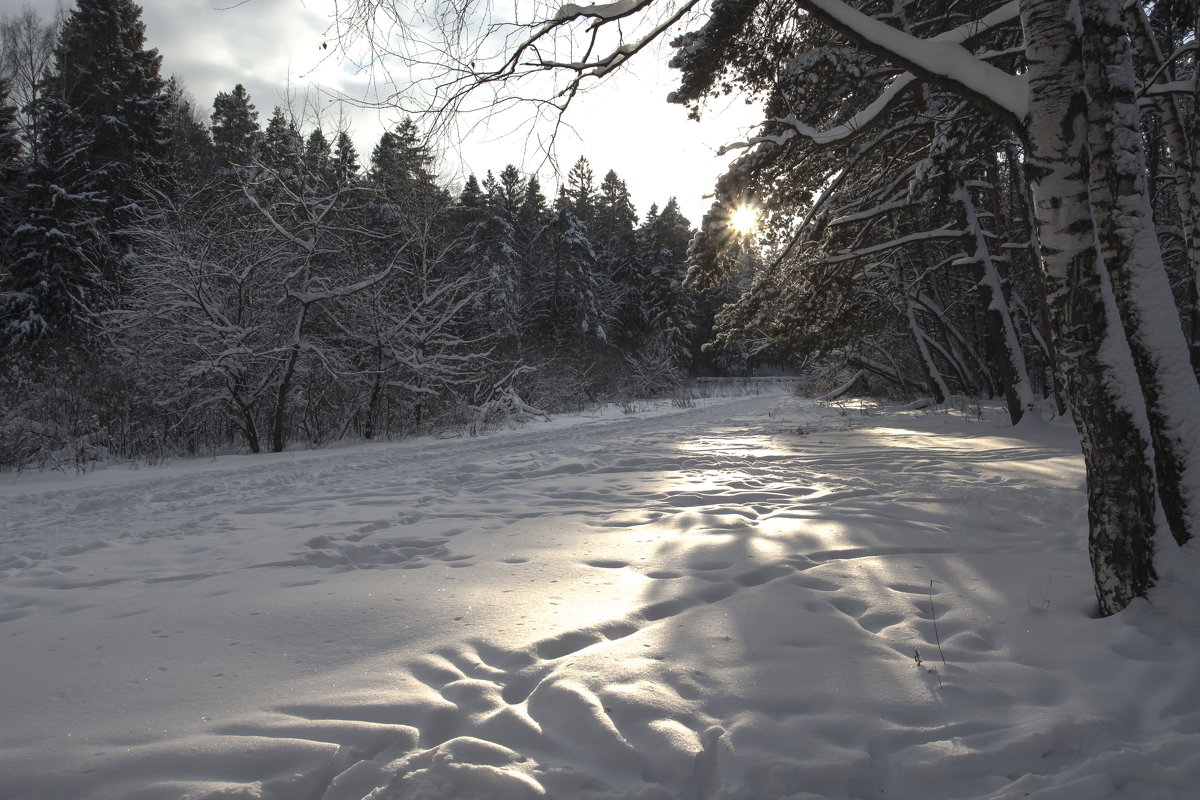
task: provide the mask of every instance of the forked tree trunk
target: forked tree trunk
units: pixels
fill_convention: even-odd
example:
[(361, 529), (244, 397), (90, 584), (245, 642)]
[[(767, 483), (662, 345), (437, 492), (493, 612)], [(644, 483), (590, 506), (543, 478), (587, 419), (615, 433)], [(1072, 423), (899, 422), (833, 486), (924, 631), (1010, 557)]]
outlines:
[(1200, 392), (1177, 320), (1176, 305), (1168, 283), (1153, 218), (1146, 177), (1146, 163), (1138, 116), (1132, 52), (1118, 0), (1082, 0), (1079, 5), (1083, 18), (1083, 59), (1088, 91), (1088, 138), (1091, 151), (1091, 196), (1100, 249), (1129, 346), (1148, 417), (1158, 494), (1170, 531), (1179, 544), (1185, 543), (1197, 527), (1197, 508), (1200, 495)]
[(290, 349), (287, 363), (277, 390), (273, 413), (272, 430), (272, 451), (277, 453), (283, 451), (286, 443), (286, 417), (288, 396), (290, 391), (290, 386), (301, 351), (301, 347), (298, 342)]
[(917, 349), (926, 375), (926, 385), (928, 390), (933, 396), (934, 402), (940, 405), (945, 403), (949, 397), (950, 392), (930, 352), (923, 332), (916, 317), (915, 306), (910, 290), (906, 290), (906, 315), (910, 334)]
[(1099, 261), (1089, 197), (1087, 147), (1087, 99), (1084, 89), (1081, 45), (1071, 13), (1072, 0), (1020, 0), (1029, 71), (1030, 107), (1027, 131), (1028, 150), (1026, 168), (1032, 192), (1051, 317), (1065, 386), (1080, 434), (1086, 468), (1090, 531), (1089, 548), (1100, 612), (1107, 615), (1119, 611), (1137, 596), (1145, 596), (1155, 579), (1153, 563), (1157, 502), (1144, 407), (1113, 299)]

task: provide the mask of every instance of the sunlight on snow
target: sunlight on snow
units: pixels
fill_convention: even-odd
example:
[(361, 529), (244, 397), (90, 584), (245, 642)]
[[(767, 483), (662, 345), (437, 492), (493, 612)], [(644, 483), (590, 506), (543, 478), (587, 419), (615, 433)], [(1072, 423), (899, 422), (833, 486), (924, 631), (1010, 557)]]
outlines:
[(737, 455), (758, 457), (786, 455), (789, 451), (781, 449), (767, 436), (747, 436), (745, 437), (728, 437), (714, 438), (700, 437), (681, 442), (676, 445), (677, 449), (686, 452), (695, 452), (708, 454)]
[(878, 427), (873, 432), (890, 447), (918, 450), (928, 454), (942, 454), (959, 458), (976, 454), (986, 459), (972, 462), (975, 470), (1001, 479), (1027, 482), (1034, 476), (1058, 487), (1069, 488), (1081, 485), (1084, 478), (1082, 461), (1074, 455), (1065, 455), (1046, 448), (1031, 448), (1021, 441), (1008, 436), (978, 436), (949, 438), (942, 434), (896, 427)]

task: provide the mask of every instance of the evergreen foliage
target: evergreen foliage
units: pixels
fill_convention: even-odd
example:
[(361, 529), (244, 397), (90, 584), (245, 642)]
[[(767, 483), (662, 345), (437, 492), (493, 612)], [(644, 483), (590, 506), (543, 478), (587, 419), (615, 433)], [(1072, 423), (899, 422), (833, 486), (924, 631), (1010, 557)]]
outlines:
[(261, 134), (258, 124), (258, 113), (242, 84), (237, 84), (231, 92), (219, 92), (213, 103), (211, 134), (220, 159), (225, 165), (246, 164), (256, 151), (259, 138)]
[[(29, 113), (16, 109), (0, 83), (0, 202), (5, 246), (0, 264), (6, 347), (0, 353), (0, 445), (15, 454), (5, 465), (57, 464), (63, 452), (85, 453), (84, 460), (240, 449), (256, 452), (353, 436), (375, 438), (460, 425), (472, 431), (495, 421), (500, 408), (576, 408), (586, 402), (671, 391), (691, 361), (697, 312), (681, 282), (689, 228), (673, 200), (641, 226), (625, 183), (611, 170), (597, 188), (587, 159), (580, 159), (549, 204), (539, 179), (510, 164), (450, 194), (437, 177), (437, 164), (420, 129), (408, 118), (380, 136), (365, 170), (349, 131), (331, 134), (276, 107), (260, 129), (257, 110), (242, 84), (217, 94), (206, 118), (179, 79), (159, 79), (157, 52), (145, 49), (137, 8), (126, 0), (83, 0), (67, 18), (53, 61)], [(83, 36), (86, 25), (103, 35)]]
[(168, 144), (167, 117), (170, 100), (159, 73), (158, 51), (144, 49), (144, 28), (138, 7), (129, 0), (81, 0), (63, 24), (52, 69), (46, 78), (35, 116), (40, 127), (38, 152), (30, 167), (22, 221), (12, 236), (12, 260), (0, 304), (4, 338), (14, 343), (33, 342), (79, 329), (89, 318), (115, 303), (125, 288), (126, 272), (136, 256), (124, 231), (137, 220), (147, 187), (161, 179)]

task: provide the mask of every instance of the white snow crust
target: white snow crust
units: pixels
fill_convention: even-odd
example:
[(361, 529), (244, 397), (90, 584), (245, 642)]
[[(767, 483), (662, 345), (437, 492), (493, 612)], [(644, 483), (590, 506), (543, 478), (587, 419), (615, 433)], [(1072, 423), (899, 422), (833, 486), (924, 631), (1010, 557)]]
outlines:
[(1200, 656), (1194, 547), (1163, 555), (1165, 580), (1155, 596), (1109, 619), (1097, 619), (1087, 560), (1083, 464), (1072, 427), (1034, 418), (1013, 429), (999, 406), (947, 411), (820, 405), (779, 394), (557, 419), (491, 437), (365, 445), (319, 451), (197, 460), (163, 467), (0, 477), (0, 798), (7, 800), (735, 800), (882, 798), (910, 800), (1077, 800), (1194, 798), (1200, 781)]

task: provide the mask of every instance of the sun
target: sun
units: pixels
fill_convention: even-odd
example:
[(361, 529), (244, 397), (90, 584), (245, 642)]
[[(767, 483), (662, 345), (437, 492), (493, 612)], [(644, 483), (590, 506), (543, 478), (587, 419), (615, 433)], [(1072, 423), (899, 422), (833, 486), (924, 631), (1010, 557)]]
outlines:
[(754, 231), (758, 224), (759, 218), (759, 213), (757, 209), (752, 206), (746, 205), (742, 205), (737, 207), (730, 213), (729, 224), (737, 233), (745, 235)]

